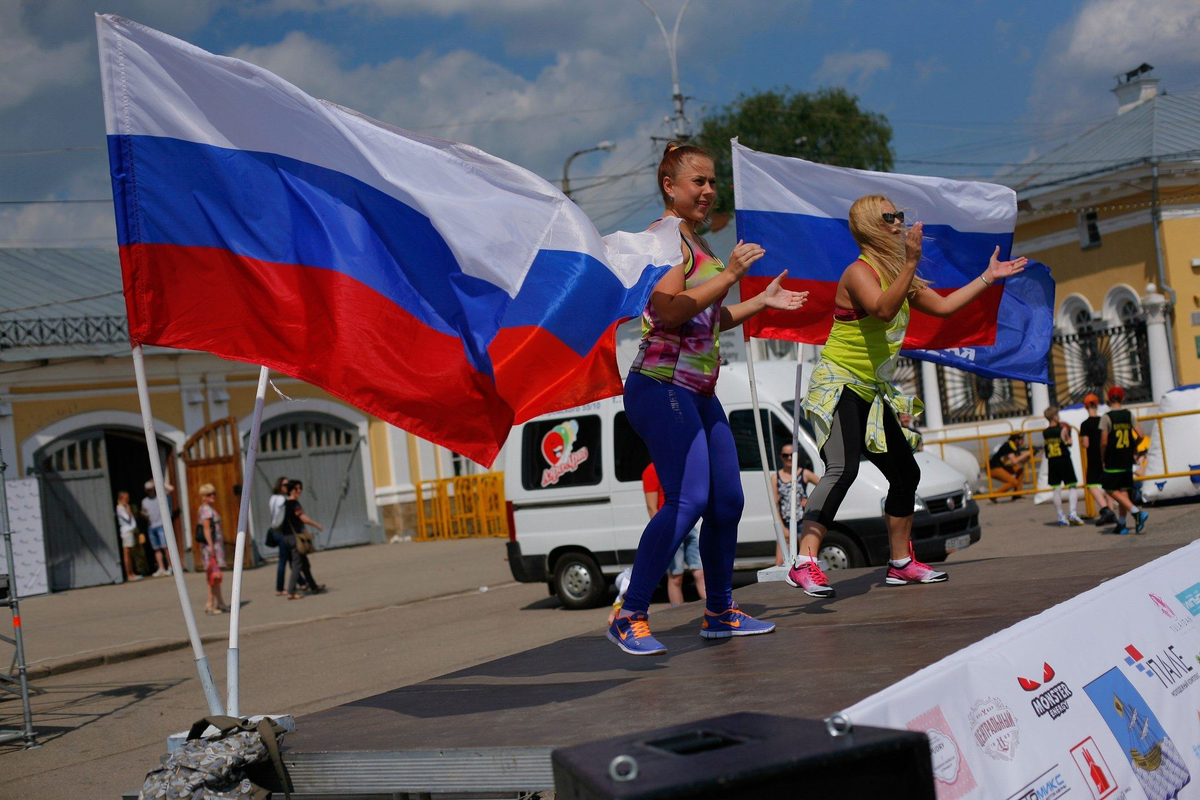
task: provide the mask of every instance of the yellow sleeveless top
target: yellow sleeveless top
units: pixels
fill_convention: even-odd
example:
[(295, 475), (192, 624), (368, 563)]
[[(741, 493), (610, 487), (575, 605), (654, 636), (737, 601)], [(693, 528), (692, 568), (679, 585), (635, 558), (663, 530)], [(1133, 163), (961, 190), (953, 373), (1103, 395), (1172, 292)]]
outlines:
[[(820, 357), (845, 369), (865, 384), (886, 383), (892, 381), (910, 317), (909, 303), (906, 298), (897, 315), (888, 323), (867, 314), (857, 318), (840, 318), (837, 313), (829, 336)], [(874, 398), (874, 392), (867, 387), (850, 384), (851, 389), (869, 402)], [(858, 258), (875, 270), (864, 254)], [(880, 287), (886, 290), (887, 285), (880, 276)]]

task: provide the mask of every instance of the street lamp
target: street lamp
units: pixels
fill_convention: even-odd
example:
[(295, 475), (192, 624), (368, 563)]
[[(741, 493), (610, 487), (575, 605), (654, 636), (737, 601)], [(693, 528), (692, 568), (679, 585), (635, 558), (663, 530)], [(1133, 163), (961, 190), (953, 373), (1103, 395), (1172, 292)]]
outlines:
[(674, 109), (675, 139), (684, 140), (688, 138), (684, 113), (684, 99), (680, 89), (676, 53), (679, 29), (681, 21), (691, 1), (685, 0), (676, 18), (672, 32), (669, 36), (662, 20), (647, 0), (639, 0), (653, 16), (664, 38), (671, 66)]
[(577, 151), (568, 156), (564, 164), (563, 171), (562, 188), (563, 194), (570, 198), (571, 192), (569, 178), (569, 169), (570, 165), (575, 158), (581, 155), (599, 151), (610, 152), (615, 149), (615, 143), (611, 141), (605, 140), (592, 147)]

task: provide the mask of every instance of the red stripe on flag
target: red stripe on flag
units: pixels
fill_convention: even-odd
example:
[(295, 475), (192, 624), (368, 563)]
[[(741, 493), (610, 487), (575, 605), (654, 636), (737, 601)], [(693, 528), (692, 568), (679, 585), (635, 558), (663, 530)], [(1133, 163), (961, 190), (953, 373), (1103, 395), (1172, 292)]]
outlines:
[[(904, 344), (905, 349), (943, 349), (955, 347), (986, 346), (994, 344), (997, 331), (997, 315), (1003, 292), (1003, 285), (987, 288), (982, 295), (961, 311), (949, 318), (932, 317), (916, 311), (912, 312)], [(824, 344), (832, 327), (837, 283), (788, 278), (782, 282), (783, 287), (793, 291), (806, 291), (810, 293), (805, 305), (797, 312), (786, 312), (768, 309), (747, 322), (746, 327), (750, 336), (800, 342), (810, 344)], [(741, 297), (747, 300), (762, 291), (772, 281), (770, 277), (748, 276), (741, 279)], [(956, 290), (951, 288), (933, 290), (944, 296)]]
[(568, 408), (623, 394), (623, 381), (616, 362), (615, 335), (619, 322), (609, 327), (589, 354), (583, 358), (551, 333), (534, 326), (501, 329), (489, 348), (499, 393), (515, 411), (515, 425), (549, 411)]
[(141, 244), (120, 248), (131, 337), (135, 343), (205, 351), (234, 360), (263, 365), (318, 386), (357, 408), (489, 466), (510, 433), (514, 413), (489, 378), (471, 368), (459, 338), (435, 331), (372, 289), (337, 271), (248, 259), (218, 248)]

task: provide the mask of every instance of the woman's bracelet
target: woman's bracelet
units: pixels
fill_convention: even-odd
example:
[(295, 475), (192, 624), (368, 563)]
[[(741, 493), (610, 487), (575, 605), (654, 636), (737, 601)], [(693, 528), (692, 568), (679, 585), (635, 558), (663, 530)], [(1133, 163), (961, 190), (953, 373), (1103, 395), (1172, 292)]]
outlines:
[(979, 277), (984, 284), (989, 287), (993, 285), (993, 282), (990, 282), (986, 279), (985, 274), (981, 274)]

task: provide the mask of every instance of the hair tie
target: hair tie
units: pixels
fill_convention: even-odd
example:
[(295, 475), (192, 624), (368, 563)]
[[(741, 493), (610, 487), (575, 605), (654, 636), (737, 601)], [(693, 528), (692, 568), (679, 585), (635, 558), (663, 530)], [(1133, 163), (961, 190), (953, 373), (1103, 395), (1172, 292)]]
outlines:
[(673, 151), (678, 148), (682, 145), (676, 144), (671, 144), (670, 146), (669, 144), (667, 151), (668, 153)]

